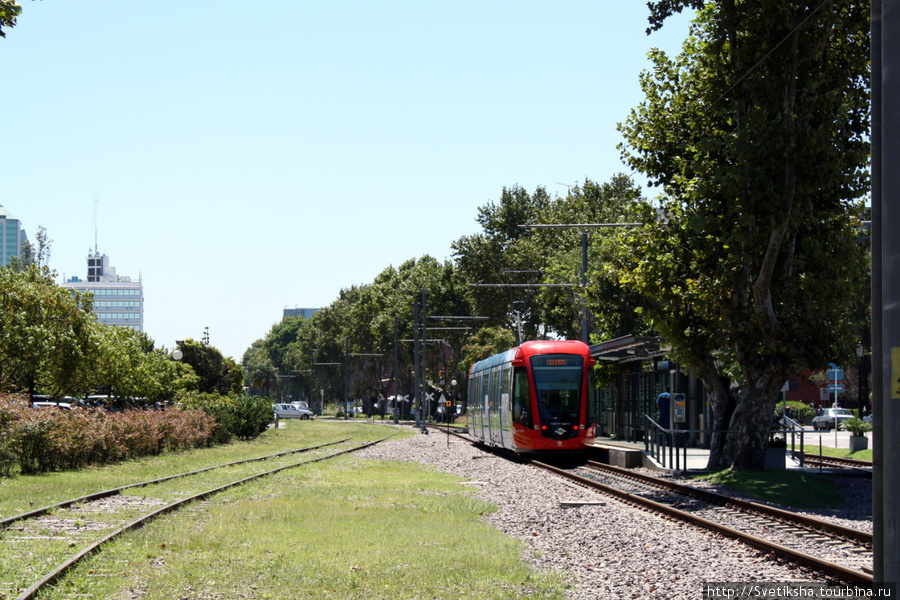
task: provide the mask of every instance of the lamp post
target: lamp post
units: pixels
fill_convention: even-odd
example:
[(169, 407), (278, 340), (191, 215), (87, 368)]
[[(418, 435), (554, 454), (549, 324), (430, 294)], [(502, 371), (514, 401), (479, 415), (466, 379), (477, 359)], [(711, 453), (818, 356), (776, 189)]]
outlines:
[[(383, 357), (385, 354), (377, 353), (349, 353), (348, 356), (359, 357)], [(360, 378), (360, 385), (361, 401), (365, 406), (365, 401), (363, 397), (362, 399), (363, 387), (362, 378)]]
[(447, 419), (447, 443), (448, 449), (450, 444), (450, 431), (451, 415), (450, 411), (451, 409), (455, 412), (455, 389), (457, 385), (457, 379), (451, 379), (450, 384), (450, 395), (449, 399), (445, 399), (445, 415)]
[[(295, 376), (291, 375), (276, 375), (276, 378), (283, 379), (281, 378), (288, 379), (288, 403), (290, 403), (290, 395), (291, 391), (290, 384), (290, 380)], [(281, 398), (283, 404), (284, 397), (283, 390), (279, 390), (281, 391)]]
[(865, 367), (866, 348), (861, 341), (856, 347), (856, 354), (859, 359), (858, 364), (858, 399), (857, 410), (862, 411), (867, 410), (868, 398), (868, 376)]
[[(315, 362), (310, 365), (314, 367), (321, 366), (340, 366), (344, 363), (332, 362)], [(320, 389), (320, 403), (321, 409), (320, 414), (324, 414), (324, 389)]]

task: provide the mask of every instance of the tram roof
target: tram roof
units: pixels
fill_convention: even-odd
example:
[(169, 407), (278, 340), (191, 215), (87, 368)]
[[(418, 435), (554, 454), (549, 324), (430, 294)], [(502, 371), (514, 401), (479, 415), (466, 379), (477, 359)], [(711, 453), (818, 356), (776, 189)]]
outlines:
[(623, 363), (647, 360), (664, 356), (670, 349), (662, 338), (657, 336), (641, 336), (629, 335), (592, 345), (590, 349), (592, 357), (598, 361)]

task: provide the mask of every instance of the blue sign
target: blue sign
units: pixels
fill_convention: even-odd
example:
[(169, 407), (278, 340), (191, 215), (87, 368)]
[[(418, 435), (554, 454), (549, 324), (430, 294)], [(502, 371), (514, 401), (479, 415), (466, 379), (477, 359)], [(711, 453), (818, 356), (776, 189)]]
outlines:
[(838, 383), (840, 384), (834, 385), (836, 384), (829, 384), (828, 387), (829, 391), (833, 393), (834, 392), (843, 392), (844, 388), (843, 384)]
[(836, 381), (842, 381), (844, 377), (842, 369), (833, 363), (829, 363), (828, 380), (832, 382)]

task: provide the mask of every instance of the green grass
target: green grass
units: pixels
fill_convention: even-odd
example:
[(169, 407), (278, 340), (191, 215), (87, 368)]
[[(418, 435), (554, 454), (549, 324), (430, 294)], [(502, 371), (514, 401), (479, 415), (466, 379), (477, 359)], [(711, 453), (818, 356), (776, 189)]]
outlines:
[[(533, 571), (522, 558), (525, 546), (486, 524), (482, 517), (495, 509), (477, 498), (459, 479), (416, 463), (362, 460), (352, 455), (288, 470), (227, 492), (155, 522), (108, 545), (68, 575), (64, 582), (41, 598), (139, 598), (143, 600), (180, 598), (339, 599), (562, 599), (566, 586), (560, 574)], [(314, 421), (319, 436), (344, 437), (350, 429), (368, 431), (369, 437), (382, 437), (385, 427)], [(296, 427), (295, 445), (312, 445), (310, 423), (291, 423), (288, 430), (275, 431), (271, 437), (288, 437)], [(149, 466), (133, 464), (142, 474)], [(56, 481), (79, 474), (60, 474)], [(205, 455), (194, 460), (209, 461)]]
[(821, 447), (817, 444), (804, 443), (804, 453), (811, 456), (819, 456), (821, 451), (822, 456), (842, 458), (848, 458), (871, 462), (873, 453), (871, 449), (862, 450), (857, 452), (851, 453), (848, 448), (835, 448), (824, 446)]
[[(810, 473), (792, 469), (780, 470), (775, 469), (762, 471), (738, 471), (724, 470), (711, 474), (694, 476), (693, 479), (704, 479), (750, 496), (760, 501), (777, 504), (789, 508), (811, 510), (834, 508), (840, 505), (843, 499), (842, 493), (829, 476)], [(861, 480), (860, 485), (867, 484), (865, 480)]]
[(360, 422), (338, 422), (328, 423), (313, 421), (283, 420), (284, 429), (268, 431), (254, 441), (236, 442), (222, 446), (171, 453), (76, 471), (67, 471), (0, 479), (0, 518), (69, 499), (139, 481), (151, 480), (172, 474), (191, 471), (214, 465), (316, 445), (349, 437), (360, 439), (376, 439), (388, 432), (382, 429), (374, 433), (372, 427)]

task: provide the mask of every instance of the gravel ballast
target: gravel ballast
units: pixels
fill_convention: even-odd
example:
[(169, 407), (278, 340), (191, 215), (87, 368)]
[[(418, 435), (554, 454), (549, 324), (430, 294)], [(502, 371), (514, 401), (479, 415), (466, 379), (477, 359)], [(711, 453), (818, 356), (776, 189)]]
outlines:
[[(567, 592), (568, 600), (582, 600), (602, 598), (644, 598), (693, 599), (703, 597), (703, 584), (713, 582), (826, 582), (825, 576), (779, 563), (744, 545), (643, 511), (608, 497), (597, 495), (537, 469), (509, 461), (484, 452), (461, 440), (437, 434), (419, 434), (412, 438), (380, 444), (360, 452), (362, 458), (419, 462), (466, 479), (482, 498), (498, 507), (498, 511), (486, 517), (494, 526), (525, 543), (528, 549), (525, 557), (537, 568), (557, 569), (571, 578), (571, 587)], [(565, 507), (563, 502), (588, 504)]]

